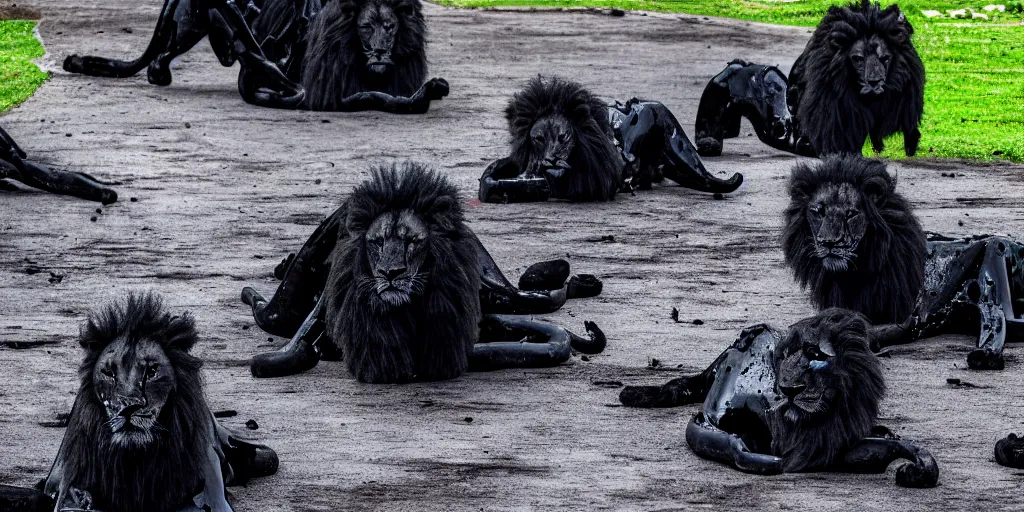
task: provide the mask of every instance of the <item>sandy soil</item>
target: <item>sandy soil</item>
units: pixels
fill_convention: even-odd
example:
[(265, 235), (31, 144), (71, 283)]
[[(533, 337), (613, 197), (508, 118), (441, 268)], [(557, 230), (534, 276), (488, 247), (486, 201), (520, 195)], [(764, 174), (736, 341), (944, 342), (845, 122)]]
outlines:
[[(691, 123), (705, 81), (735, 56), (787, 67), (800, 52), (809, 31), (695, 17), (453, 11), (429, 5), (432, 75), (449, 79), (453, 94), (422, 117), (284, 112), (246, 106), (235, 91), (236, 69), (220, 68), (205, 42), (180, 60), (170, 88), (150, 87), (143, 78), (112, 80), (66, 75), (58, 65), (71, 51), (135, 57), (148, 41), (159, 5), (155, 0), (31, 0), (44, 16), (40, 29), (54, 76), (30, 101), (2, 118), (3, 126), (38, 160), (116, 181), (123, 200), (97, 213), (95, 204), (32, 192), (0, 194), (0, 483), (28, 485), (46, 474), (63, 430), (39, 425), (68, 410), (76, 388), (77, 327), (90, 309), (129, 290), (156, 289), (174, 309), (194, 312), (204, 338), (197, 351), (205, 360), (211, 406), (239, 411), (230, 427), (254, 418), (261, 427), (252, 434), (279, 450), (280, 474), (233, 490), (238, 510), (739, 510), (1021, 510), (1020, 474), (993, 463), (993, 441), (1024, 423), (1020, 348), (1010, 347), (1003, 372), (975, 373), (964, 369), (969, 338), (943, 337), (898, 350), (885, 364), (890, 391), (882, 410), (884, 424), (930, 448), (941, 464), (940, 487), (929, 490), (903, 490), (887, 475), (810, 474), (755, 478), (700, 459), (686, 448), (682, 430), (696, 406), (654, 411), (619, 408), (617, 392), (593, 382), (653, 383), (702, 368), (748, 324), (769, 321), (784, 326), (812, 311), (783, 268), (777, 242), (787, 174), (796, 158), (768, 149), (746, 133), (706, 165), (718, 174), (745, 173), (745, 186), (722, 201), (670, 185), (607, 204), (480, 205), (470, 200), (485, 163), (505, 153), (506, 136), (501, 111), (509, 95), (534, 73), (566, 75), (610, 98), (648, 97), (661, 100)], [(472, 374), (451, 382), (397, 386), (363, 385), (351, 380), (339, 363), (324, 363), (302, 376), (259, 382), (248, 376), (247, 359), (283, 341), (258, 332), (237, 293), (249, 283), (271, 293), (273, 265), (298, 246), (372, 164), (407, 158), (429, 162), (452, 177), (465, 192), (471, 224), (514, 280), (529, 262), (566, 256), (578, 271), (594, 272), (606, 281), (602, 297), (572, 303), (550, 319), (576, 328), (593, 319), (610, 335), (607, 353), (550, 370)], [(917, 163), (892, 165), (927, 229), (950, 233), (1021, 232), (1024, 190), (1020, 166)], [(949, 376), (981, 386), (968, 389), (946, 385)], [(8, 343), (50, 342), (32, 349), (12, 350)], [(649, 358), (658, 358), (666, 370), (646, 370)], [(674, 306), (685, 323), (669, 320)], [(592, 241), (613, 234), (614, 244)]]

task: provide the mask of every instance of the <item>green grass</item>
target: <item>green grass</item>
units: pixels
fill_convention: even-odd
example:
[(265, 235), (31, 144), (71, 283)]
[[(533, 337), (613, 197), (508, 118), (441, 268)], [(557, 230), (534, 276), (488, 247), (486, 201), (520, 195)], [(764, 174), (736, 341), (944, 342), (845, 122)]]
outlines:
[[(926, 67), (925, 115), (921, 125), (922, 139), (918, 156), (1024, 161), (1024, 11), (1020, 1), (979, 0), (975, 3), (945, 1), (906, 0), (898, 2), (915, 29), (914, 43)], [(591, 7), (673, 12), (726, 17), (766, 23), (812, 27), (818, 23), (829, 6), (850, 2), (830, 0), (435, 0), (444, 5), (471, 8), (502, 6), (533, 7)], [(971, 8), (983, 13), (982, 6), (992, 3), (1006, 5), (1006, 13), (988, 12), (990, 20), (944, 19), (926, 18), (921, 11)], [(886, 157), (902, 158), (902, 136), (896, 136), (887, 141)], [(865, 154), (874, 154), (866, 144)]]
[(25, 101), (50, 76), (38, 68), (31, 60), (44, 56), (43, 45), (35, 38), (33, 31), (36, 21), (0, 21), (0, 112), (3, 112)]

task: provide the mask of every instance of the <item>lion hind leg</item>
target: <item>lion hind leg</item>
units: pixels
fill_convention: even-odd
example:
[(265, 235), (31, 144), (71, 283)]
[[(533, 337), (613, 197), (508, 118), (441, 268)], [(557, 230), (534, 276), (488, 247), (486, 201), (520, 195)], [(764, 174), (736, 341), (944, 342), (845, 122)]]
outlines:
[[(134, 76), (160, 55), (166, 51), (178, 28), (174, 18), (179, 6), (180, 0), (166, 0), (152, 38), (146, 49), (138, 59), (127, 61), (94, 56), (82, 56), (75, 54), (69, 56), (64, 60), (63, 69), (68, 72), (100, 77), (123, 78)], [(184, 9), (189, 9), (189, 4), (187, 0)]]

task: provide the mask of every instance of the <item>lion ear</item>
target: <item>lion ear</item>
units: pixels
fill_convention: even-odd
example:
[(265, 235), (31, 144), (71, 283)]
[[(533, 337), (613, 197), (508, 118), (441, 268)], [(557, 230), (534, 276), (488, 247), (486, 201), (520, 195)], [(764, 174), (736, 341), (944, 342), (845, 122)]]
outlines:
[(856, 36), (856, 31), (850, 24), (842, 21), (840, 21), (835, 23), (828, 35), (829, 42), (834, 50), (837, 51), (844, 49), (849, 46), (851, 42)]
[(876, 205), (880, 205), (887, 200), (892, 191), (892, 185), (891, 181), (881, 176), (874, 176), (864, 181), (861, 188), (862, 192), (873, 201)]

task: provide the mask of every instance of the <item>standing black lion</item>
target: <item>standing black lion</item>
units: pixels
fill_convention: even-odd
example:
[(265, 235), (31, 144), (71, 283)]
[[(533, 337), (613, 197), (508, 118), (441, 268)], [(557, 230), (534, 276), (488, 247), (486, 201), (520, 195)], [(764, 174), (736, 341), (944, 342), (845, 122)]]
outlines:
[(556, 77), (547, 79), (536, 77), (510, 99), (505, 112), (511, 139), (511, 156), (494, 161), (485, 171), (480, 181), (479, 199), (486, 202), (514, 202), (545, 201), (548, 197), (576, 201), (611, 201), (619, 190), (650, 189), (652, 184), (667, 178), (685, 187), (707, 192), (730, 193), (742, 184), (742, 175), (736, 174), (727, 180), (718, 179), (708, 173), (679, 123), (668, 109), (659, 102), (633, 99), (624, 104), (607, 105), (578, 83)]
[[(842, 153), (860, 154), (866, 139), (870, 138), (875, 152), (883, 151), (883, 139), (895, 133), (903, 132), (905, 153), (910, 157), (916, 153), (920, 137), (919, 127), (924, 107), (925, 69), (912, 42), (913, 28), (895, 3), (883, 9), (878, 4), (863, 0), (850, 6), (831, 6), (792, 68), (783, 104), (792, 112), (793, 126), (789, 131), (775, 131), (776, 119), (754, 109), (744, 110), (742, 114), (750, 118), (760, 139), (777, 148), (809, 156)], [(700, 114), (728, 110), (728, 105), (749, 102), (750, 83), (723, 80), (723, 75), (737, 72), (733, 63), (711, 82), (727, 86), (729, 94), (718, 94), (719, 87), (708, 86), (698, 111), (697, 127), (700, 155), (720, 155), (722, 138), (735, 135), (735, 130), (730, 130), (733, 116), (713, 116)], [(754, 94), (768, 99), (764, 102), (780, 105), (779, 92), (773, 83), (767, 82)]]
[(256, 377), (272, 377), (302, 372), (314, 366), (322, 358), (344, 358), (350, 372), (360, 381), (376, 383), (452, 379), (469, 370), (554, 366), (568, 359), (572, 349), (592, 354), (604, 350), (605, 337), (594, 323), (585, 322), (589, 337), (581, 338), (557, 326), (512, 315), (553, 312), (571, 298), (598, 295), (602, 285), (594, 276), (569, 276), (569, 265), (561, 260), (533, 265), (520, 279), (520, 289), (511, 285), (466, 223), (457, 190), (447, 179), (419, 164), (377, 168), (315, 232), (297, 254), (287, 258), (279, 272), (282, 282), (273, 298), (266, 300), (250, 287), (243, 290), (242, 299), (251, 306), (258, 326), (273, 334), (293, 337), (289, 343), (278, 351), (255, 356), (251, 369)]
[(977, 334), (977, 348), (967, 358), (972, 369), (1001, 369), (1004, 364), (1002, 354), (1005, 341), (1024, 341), (1024, 313), (1018, 302), (1024, 295), (1024, 245), (1002, 236), (976, 236), (956, 239), (924, 233), (908, 202), (896, 190), (896, 183), (881, 161), (852, 156), (830, 157), (815, 165), (799, 164), (793, 169), (789, 186), (791, 202), (786, 211), (782, 245), (786, 260), (800, 284), (810, 289), (812, 302), (820, 308), (843, 307), (862, 312), (879, 328), (878, 346), (907, 342), (942, 333)]
[(205, 36), (209, 36), (211, 45), (223, 65), (231, 67), (237, 59), (241, 64), (238, 85), (242, 97), (248, 102), (262, 106), (333, 111), (380, 110), (395, 113), (425, 113), (432, 101), (448, 95), (448, 82), (438, 78), (426, 80), (425, 24), (420, 0), (249, 0), (243, 10), (234, 0), (166, 0), (150, 45), (141, 57), (134, 61), (121, 61), (99, 57), (71, 55), (64, 62), (65, 71), (96, 76), (125, 77), (133, 75), (149, 64), (149, 82), (159, 85), (171, 84), (169, 65), (172, 59), (186, 52)]
[(882, 473), (896, 459), (910, 460), (897, 469), (896, 484), (911, 487), (935, 487), (938, 477), (938, 466), (928, 451), (892, 435), (886, 428), (877, 426), (879, 404), (886, 390), (881, 365), (870, 349), (868, 324), (861, 314), (832, 307), (793, 325), (784, 333), (764, 324), (750, 327), (701, 374), (674, 379), (661, 386), (628, 386), (619, 394), (622, 404), (632, 407), (670, 407), (703, 401), (703, 405), (686, 427), (686, 443), (701, 457), (722, 462), (742, 471), (760, 474), (791, 472), (830, 471), (862, 473)]
[(241, 485), (251, 478), (274, 474), (279, 463), (272, 449), (239, 440), (217, 424), (206, 404), (200, 372), (201, 361), (189, 353), (198, 338), (191, 315), (173, 316), (165, 312), (154, 295), (130, 295), (124, 302), (111, 305), (91, 316), (82, 330), (80, 342), (86, 353), (80, 369), (81, 384), (59, 452), (43, 489), (57, 501), (57, 510), (93, 510), (112, 512), (232, 511), (225, 498), (225, 485)]

